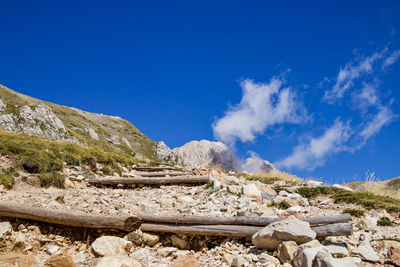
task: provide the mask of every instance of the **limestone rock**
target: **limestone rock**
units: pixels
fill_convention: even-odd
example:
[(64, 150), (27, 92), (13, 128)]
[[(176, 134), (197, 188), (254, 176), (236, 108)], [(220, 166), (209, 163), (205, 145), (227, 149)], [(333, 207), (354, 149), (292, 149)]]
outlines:
[(352, 254), (360, 256), (362, 258), (367, 261), (374, 262), (378, 262), (380, 261), (380, 257), (378, 255), (370, 245), (364, 244), (358, 247), (351, 250)]
[(345, 246), (334, 244), (330, 244), (328, 245), (327, 245), (323, 248), (326, 248), (330, 254), (335, 255), (340, 255), (349, 256), (349, 253)]
[(313, 240), (298, 247), (294, 254), (293, 265), (295, 267), (311, 267), (313, 266), (313, 262), (318, 252), (328, 252), (319, 242), (318, 240)]
[(148, 245), (150, 246), (154, 246), (159, 240), (159, 236), (157, 235), (147, 233), (143, 233), (142, 236), (143, 242)]
[(318, 252), (316, 256), (313, 261), (312, 266), (315, 267), (344, 267), (342, 266), (351, 267), (358, 267), (357, 263), (361, 263), (361, 259), (352, 257), (338, 258), (333, 258), (331, 254), (326, 252)]
[(400, 244), (398, 241), (397, 244), (393, 244), (390, 246), (388, 254), (389, 258), (394, 265), (399, 266), (400, 266)]
[(359, 228), (368, 231), (376, 231), (377, 229), (377, 222), (378, 218), (376, 217), (372, 217), (367, 215), (363, 220), (362, 219), (358, 225)]
[(294, 252), (297, 250), (298, 246), (295, 241), (285, 241), (281, 243), (280, 243), (278, 247), (278, 256), (279, 260), (283, 263), (291, 263), (291, 262), (293, 259)]
[(6, 108), (6, 104), (4, 103), (3, 102), (0, 98), (0, 112), (1, 112)]
[(243, 187), (243, 191), (244, 195), (249, 196), (255, 196), (259, 198), (261, 198), (261, 193), (260, 191), (254, 183), (246, 185)]
[(177, 248), (173, 247), (164, 247), (166, 248), (161, 248), (157, 250), (157, 253), (161, 256), (166, 257), (173, 253), (177, 251)]
[(238, 166), (236, 158), (228, 146), (220, 142), (214, 142), (206, 140), (199, 141), (192, 141), (180, 147), (171, 150), (182, 159), (182, 164), (196, 167), (206, 165), (220, 165), (223, 169), (228, 170), (234, 171), (238, 170)]
[(179, 255), (172, 265), (174, 267), (200, 267), (200, 265), (197, 259), (197, 258), (192, 255)]
[(158, 209), (159, 211), (160, 205), (156, 204), (146, 203), (142, 203), (141, 202), (140, 207), (143, 213), (150, 214), (152, 214), (157, 213)]
[(183, 250), (188, 249), (189, 246), (187, 242), (184, 238), (181, 237), (176, 235), (172, 235), (170, 238), (173, 246), (177, 247)]
[(299, 202), (293, 199), (287, 198), (285, 198), (282, 202), (289, 207), (295, 207), (300, 206)]
[(0, 225), (0, 238), (3, 238), (6, 234), (10, 234), (12, 231), (12, 227), (10, 223), (11, 222), (1, 222)]
[(252, 240), (253, 244), (259, 248), (274, 250), (278, 247), (279, 243), (283, 241), (294, 241), (298, 244), (302, 244), (312, 240), (316, 238), (316, 233), (312, 231), (308, 222), (302, 221), (293, 216), (289, 216), (287, 219), (280, 221), (275, 222), (267, 226), (259, 231), (253, 235)]
[(101, 256), (110, 256), (118, 254), (120, 255), (124, 255), (126, 254), (126, 250), (132, 243), (124, 239), (118, 237), (112, 236), (103, 236), (98, 238), (92, 243), (92, 247), (95, 253)]
[(93, 139), (98, 141), (99, 139), (99, 137), (95, 130), (91, 128), (89, 128), (88, 131), (88, 135)]
[(233, 267), (243, 267), (247, 266), (248, 263), (247, 262), (242, 256), (237, 256), (235, 257), (234, 257), (230, 266)]
[(52, 255), (58, 251), (59, 251), (60, 247), (56, 245), (46, 245), (45, 249), (47, 254)]
[(60, 254), (56, 254), (49, 257), (46, 261), (44, 265), (46, 267), (73, 267), (75, 266), (74, 262), (72, 258), (69, 254), (61, 253)]
[(142, 267), (142, 265), (137, 261), (136, 260), (125, 255), (111, 255), (101, 258), (101, 259), (96, 266), (97, 267)]
[(271, 266), (276, 267), (280, 266), (280, 263), (278, 259), (266, 253), (263, 253), (258, 256), (260, 262), (264, 264), (261, 266)]

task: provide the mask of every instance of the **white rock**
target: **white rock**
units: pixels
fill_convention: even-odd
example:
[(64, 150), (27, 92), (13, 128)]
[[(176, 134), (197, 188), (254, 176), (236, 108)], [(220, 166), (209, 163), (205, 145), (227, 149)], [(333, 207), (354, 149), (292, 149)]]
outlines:
[(348, 187), (343, 186), (338, 184), (334, 184), (333, 186), (332, 184), (332, 187), (345, 190), (348, 191), (354, 191), (354, 190)]
[(330, 254), (335, 255), (340, 255), (349, 256), (348, 250), (343, 246), (332, 244), (331, 244), (324, 246), (325, 250), (326, 248)]
[(318, 187), (323, 185), (323, 182), (319, 181), (312, 180), (308, 180), (307, 182), (306, 180), (306, 185), (311, 186)]
[(362, 220), (361, 220), (359, 224), (358, 225), (359, 228), (368, 231), (376, 231), (377, 229), (377, 224), (378, 218), (376, 217), (372, 217), (368, 215)]
[(140, 267), (142, 266), (139, 262), (134, 259), (129, 257), (126, 255), (116, 255), (112, 256), (108, 256), (101, 258), (101, 259), (96, 266), (97, 267)]
[(146, 233), (142, 233), (142, 238), (145, 244), (146, 244), (150, 246), (154, 246), (159, 240), (159, 236), (157, 235)]
[(248, 265), (248, 263), (244, 258), (240, 256), (237, 256), (233, 258), (231, 265), (231, 267), (244, 267)]
[(128, 248), (132, 243), (124, 239), (118, 237), (112, 236), (103, 236), (98, 238), (92, 243), (92, 247), (95, 253), (101, 256), (110, 256), (118, 254), (121, 255), (125, 255), (126, 253), (126, 248)]
[(146, 248), (142, 248), (135, 251), (130, 254), (130, 257), (132, 257), (140, 261), (144, 262), (148, 261), (147, 260), (150, 256), (150, 250)]
[(312, 266), (315, 267), (358, 267), (357, 263), (361, 262), (361, 260), (356, 258), (349, 257), (341, 258), (333, 258), (330, 253), (324, 252), (318, 252), (313, 262)]
[(312, 240), (316, 238), (316, 233), (312, 231), (308, 222), (302, 221), (293, 216), (290, 216), (284, 220), (275, 222), (267, 226), (259, 231), (253, 235), (252, 240), (253, 244), (259, 248), (262, 248), (271, 250), (275, 250), (278, 246), (281, 241), (294, 241), (298, 244), (302, 244)]
[(194, 199), (192, 197), (188, 196), (180, 196), (182, 197), (178, 197), (177, 201), (180, 203), (186, 203), (188, 204), (194, 202)]
[(58, 251), (59, 251), (60, 247), (59, 249), (59, 246), (55, 245), (46, 245), (45, 248), (46, 253), (49, 253), (47, 254), (52, 255)]
[(10, 222), (5, 221), (7, 222), (1, 222), (0, 225), (0, 238), (3, 238), (6, 234), (10, 234), (12, 231), (12, 227), (10, 223)]
[(5, 109), (6, 105), (6, 103), (5, 105), (1, 99), (0, 100), (0, 112), (1, 112)]
[(243, 191), (244, 195), (248, 196), (252, 195), (257, 196), (261, 198), (261, 193), (260, 191), (254, 183), (246, 185), (243, 187)]
[(144, 203), (140, 203), (140, 207), (142, 211), (143, 212), (147, 214), (152, 214), (157, 213), (160, 207), (158, 204)]
[(173, 247), (167, 247), (163, 248), (157, 249), (157, 253), (161, 256), (166, 257), (173, 253), (177, 251), (177, 248)]
[(89, 136), (93, 139), (98, 140), (99, 140), (99, 139), (98, 135), (94, 129), (90, 128), (89, 127), (88, 132)]
[(314, 240), (299, 246), (295, 253), (294, 252), (293, 266), (296, 267), (313, 267), (313, 263), (314, 259), (318, 252), (328, 252), (319, 242), (318, 240)]
[(378, 255), (373, 249), (370, 245), (364, 244), (358, 247), (351, 250), (352, 254), (361, 256), (364, 260), (374, 262), (378, 262), (380, 261), (380, 257)]

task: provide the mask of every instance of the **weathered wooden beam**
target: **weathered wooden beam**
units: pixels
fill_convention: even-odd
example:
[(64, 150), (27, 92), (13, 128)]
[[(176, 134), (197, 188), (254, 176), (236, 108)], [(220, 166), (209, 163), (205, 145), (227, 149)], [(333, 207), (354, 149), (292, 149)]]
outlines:
[[(238, 237), (251, 237), (258, 231), (264, 227), (256, 226), (232, 225), (176, 225), (166, 224), (146, 223), (142, 223), (139, 230), (146, 232), (163, 232), (179, 234), (190, 235), (208, 235), (215, 236)], [(341, 223), (337, 224), (332, 224), (323, 226), (311, 227), (313, 231), (317, 232), (317, 238), (329, 236), (334, 236), (351, 235), (353, 230), (351, 223)]]
[(179, 171), (183, 170), (182, 168), (171, 166), (158, 166), (156, 167), (133, 167), (133, 170), (140, 171), (146, 171), (150, 172), (161, 171), (170, 170), (175, 171)]
[(190, 172), (152, 172), (148, 173), (138, 173), (136, 174), (142, 177), (154, 177), (175, 176), (185, 176), (194, 175)]
[[(174, 216), (169, 216), (147, 215), (145, 214), (140, 216), (140, 219), (144, 222), (163, 223), (178, 224), (219, 225), (246, 225), (265, 226), (276, 221), (280, 220), (279, 218), (263, 217), (238, 216), (236, 217), (221, 217), (199, 216), (190, 216), (186, 217)], [(313, 226), (347, 222), (352, 220), (350, 214), (341, 214), (337, 215), (316, 217), (305, 218), (300, 220), (309, 222)]]
[(109, 185), (126, 184), (124, 185), (141, 184), (155, 185), (172, 184), (193, 184), (206, 183), (210, 182), (209, 176), (183, 176), (181, 177), (169, 177), (147, 178), (140, 178), (142, 177), (134, 178), (109, 178), (93, 179), (88, 181), (88, 183), (92, 184)]
[(140, 220), (133, 216), (102, 216), (68, 211), (68, 212), (57, 211), (48, 209), (31, 207), (23, 205), (13, 204), (6, 203), (8, 204), (0, 204), (0, 216), (25, 219), (61, 225), (74, 227), (115, 229), (130, 231), (137, 229), (140, 224)]

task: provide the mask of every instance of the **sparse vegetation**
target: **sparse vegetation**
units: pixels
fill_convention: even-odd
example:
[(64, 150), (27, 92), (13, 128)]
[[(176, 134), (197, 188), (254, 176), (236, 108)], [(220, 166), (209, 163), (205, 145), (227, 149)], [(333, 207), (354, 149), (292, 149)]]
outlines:
[(38, 176), (39, 179), (42, 187), (48, 187), (53, 186), (59, 188), (65, 188), (64, 185), (65, 177), (61, 174), (57, 172), (48, 172), (46, 173), (40, 173)]
[(8, 174), (2, 173), (0, 173), (0, 184), (2, 184), (5, 188), (9, 189), (13, 186), (14, 182), (14, 177)]
[(255, 181), (259, 181), (265, 184), (273, 184), (277, 181), (285, 181), (286, 184), (290, 185), (294, 185), (300, 182), (302, 180), (301, 179), (294, 175), (289, 174), (285, 172), (261, 172), (253, 174), (241, 173), (235, 174), (235, 176), (240, 177), (240, 176), (246, 178), (244, 179)]
[(282, 202), (280, 202), (277, 207), (279, 209), (288, 209), (289, 207), (289, 206)]
[(364, 216), (364, 211), (356, 209), (346, 209), (342, 211), (342, 214), (349, 213), (351, 216), (356, 217), (360, 217)]
[(379, 220), (378, 219), (377, 224), (380, 226), (392, 226), (392, 222), (388, 219), (387, 218), (383, 218)]
[(304, 197), (310, 198), (315, 197), (319, 195), (327, 195), (331, 197), (337, 203), (341, 202), (360, 205), (367, 209), (384, 209), (389, 212), (400, 212), (400, 200), (385, 196), (379, 196), (375, 194), (367, 192), (352, 192), (341, 189), (330, 187), (318, 187), (314, 188), (302, 187), (296, 191)]

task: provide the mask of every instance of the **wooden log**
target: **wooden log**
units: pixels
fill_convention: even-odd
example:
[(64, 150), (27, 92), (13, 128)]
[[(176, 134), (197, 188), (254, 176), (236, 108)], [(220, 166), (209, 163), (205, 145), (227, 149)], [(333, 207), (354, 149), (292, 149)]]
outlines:
[(140, 221), (137, 217), (129, 216), (102, 216), (68, 211), (66, 212), (51, 210), (42, 208), (38, 208), (6, 203), (8, 204), (0, 204), (0, 216), (25, 219), (61, 225), (74, 227), (115, 229), (130, 231), (137, 229), (140, 225)]
[[(139, 230), (146, 232), (163, 232), (179, 234), (190, 235), (208, 235), (215, 236), (238, 237), (246, 237), (251, 238), (253, 234), (262, 229), (264, 227), (254, 226), (232, 225), (178, 225), (164, 224), (146, 223), (142, 223)], [(311, 229), (317, 233), (317, 238), (329, 236), (334, 236), (351, 235), (353, 230), (351, 223), (341, 223), (337, 224), (333, 224), (322, 226), (311, 227)]]
[(146, 171), (150, 172), (161, 171), (169, 170), (176, 171), (181, 171), (182, 169), (182, 168), (171, 166), (158, 166), (156, 167), (134, 167), (133, 170), (140, 171)]
[(149, 173), (136, 173), (142, 177), (154, 177), (175, 176), (188, 176), (193, 174), (190, 172), (153, 172)]
[(87, 181), (91, 184), (110, 185), (124, 184), (126, 185), (137, 184), (159, 185), (168, 184), (180, 184), (184, 183), (191, 184), (198, 184), (211, 182), (210, 181), (209, 177), (205, 176), (188, 176), (186, 177), (171, 177), (145, 178), (137, 177), (139, 178), (112, 178), (94, 179)]
[[(185, 217), (175, 216), (165, 216), (147, 215), (145, 214), (140, 216), (140, 219), (144, 222), (162, 223), (179, 224), (217, 225), (246, 225), (265, 226), (276, 221), (280, 220), (279, 218), (261, 217), (240, 216), (234, 217), (224, 217), (192, 216)], [(309, 222), (311, 226), (323, 225), (337, 223), (341, 223), (351, 221), (352, 219), (350, 214), (339, 214), (341, 215), (326, 216), (305, 218), (300, 220)]]

